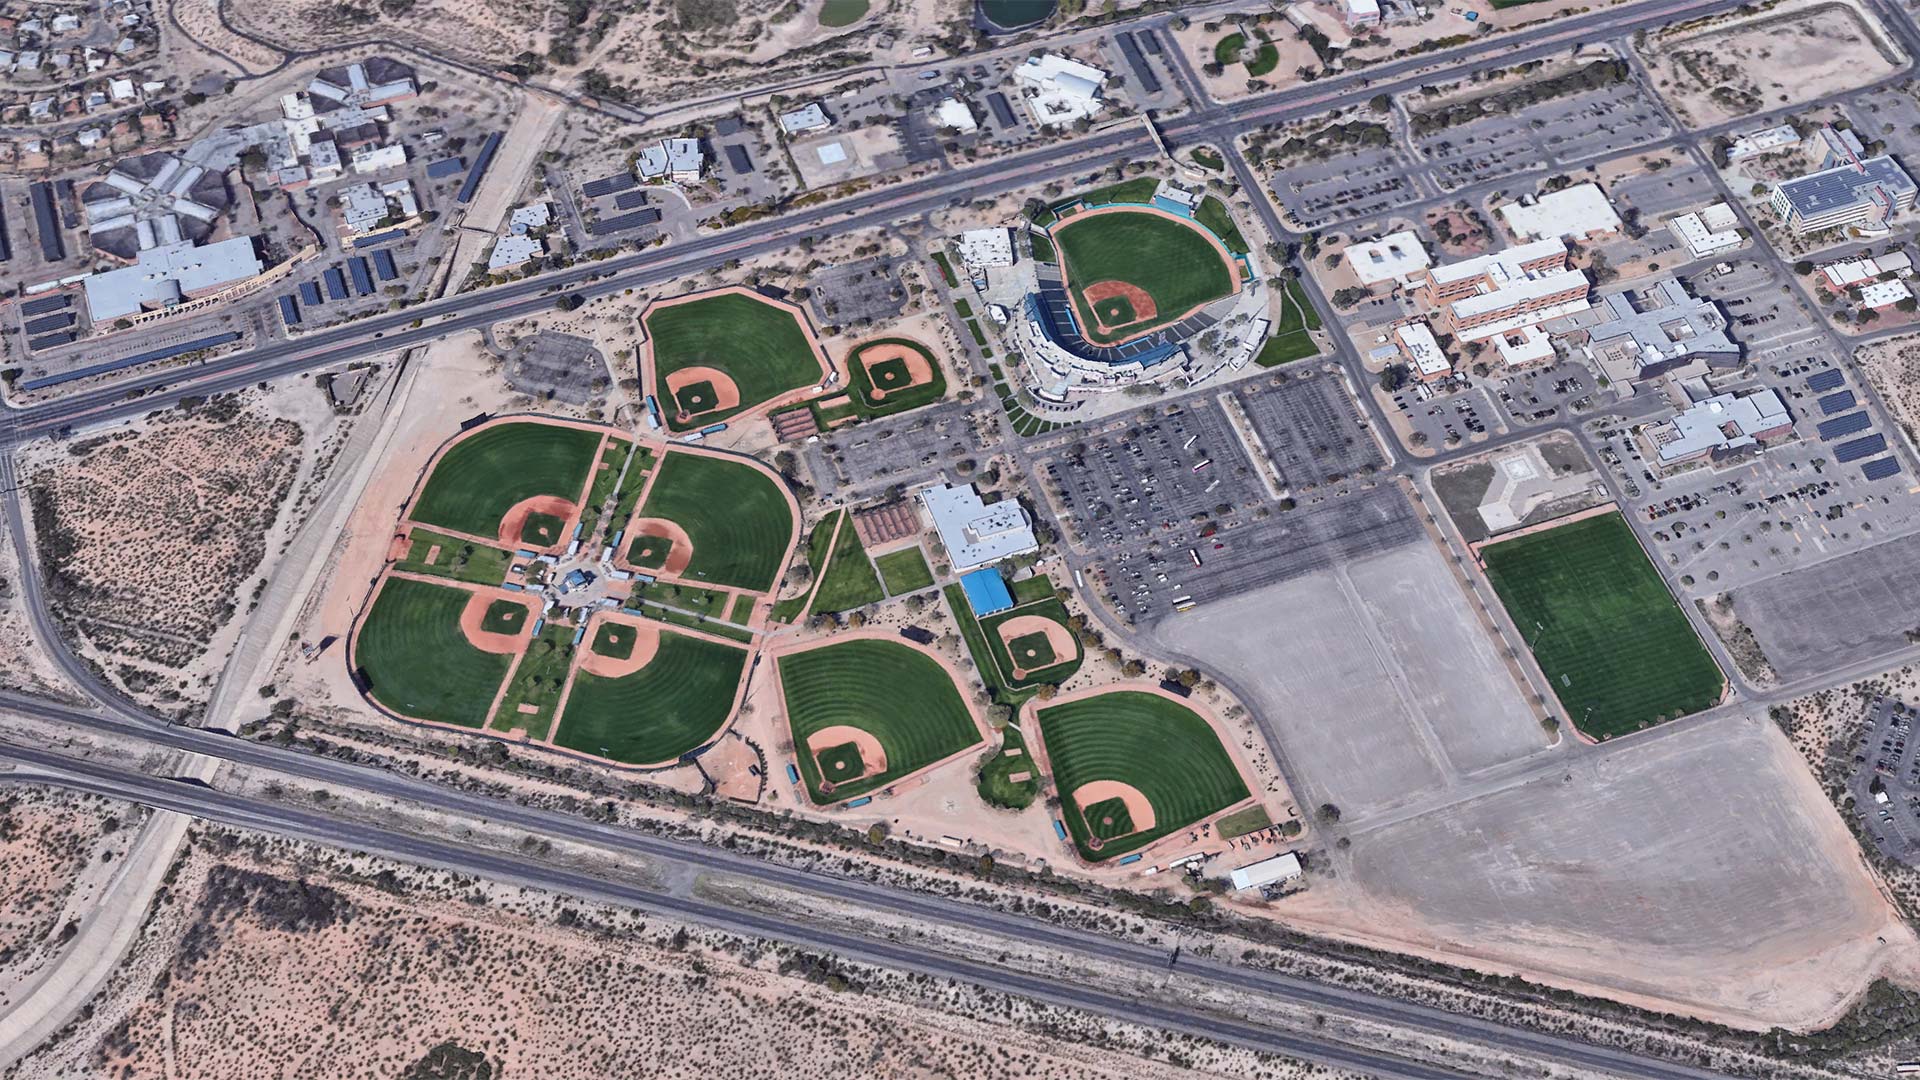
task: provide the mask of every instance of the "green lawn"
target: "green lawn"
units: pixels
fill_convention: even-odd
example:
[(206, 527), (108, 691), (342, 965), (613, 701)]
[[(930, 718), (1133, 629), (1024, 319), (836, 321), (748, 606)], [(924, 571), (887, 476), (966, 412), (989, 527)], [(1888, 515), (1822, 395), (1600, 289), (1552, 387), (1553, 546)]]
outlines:
[(556, 745), (630, 764), (668, 762), (706, 743), (719, 731), (729, 715), (747, 656), (744, 649), (662, 630), (657, 654), (642, 669), (614, 679), (585, 672), (578, 673), (554, 740)]
[(642, 508), (642, 516), (671, 519), (685, 529), (693, 548), (686, 579), (765, 592), (773, 585), (796, 523), (779, 481), (748, 462), (670, 451), (658, 467), (658, 474)]
[(1221, 839), (1233, 839), (1268, 827), (1271, 823), (1270, 815), (1264, 806), (1257, 804), (1224, 816), (1217, 821), (1217, 830)]
[(1622, 516), (1616, 512), (1484, 547), (1481, 554), (1490, 581), (1569, 716), (1586, 734), (1602, 740), (1710, 707), (1720, 699), (1724, 677)]
[[(1238, 285), (1214, 246), (1194, 225), (1148, 213), (1109, 213), (1098, 216), (1075, 218), (1055, 227), (1052, 236), (1063, 262), (1070, 293), (1087, 337), (1096, 343), (1114, 340), (1178, 319), (1196, 306), (1231, 294)], [(1157, 315), (1104, 333), (1095, 331), (1083, 290), (1090, 285), (1111, 279), (1141, 287), (1153, 299)]]
[(1009, 589), (1016, 605), (1025, 604), (1056, 596), (1056, 587), (1048, 574), (1037, 574), (1034, 576), (1009, 582)]
[[(1155, 694), (1136, 691), (1116, 691), (1038, 710), (1037, 719), (1062, 802), (1061, 815), (1081, 855), (1092, 862), (1112, 858), (1193, 825), (1250, 795), (1232, 761), (1205, 720), (1181, 704)], [(1154, 828), (1114, 839), (1093, 850), (1088, 843), (1092, 830), (1069, 796), (1080, 786), (1098, 780), (1119, 781), (1138, 789), (1155, 810)]]
[[(571, 642), (576, 627), (550, 621), (529, 645), (511, 679), (490, 726), (499, 731), (524, 730), (534, 739), (544, 739), (549, 730), (564, 687), (574, 649)], [(523, 704), (535, 707), (533, 712), (520, 711)]]
[(508, 599), (499, 599), (490, 603), (482, 618), (481, 629), (486, 632), (509, 634), (521, 632), (529, 625), (529, 608), (524, 602)]
[(877, 557), (875, 561), (888, 595), (899, 596), (929, 587), (934, 583), (934, 579), (920, 546), (912, 547)]
[(485, 652), (470, 645), (458, 624), (470, 594), (462, 589), (407, 579), (388, 578), (376, 596), (357, 639), (353, 661), (374, 701), (403, 716), (479, 728), (486, 723), (488, 710), (512, 663), (509, 656)]
[(1195, 214), (1195, 220), (1212, 232), (1235, 254), (1247, 254), (1250, 249), (1235, 222), (1227, 205), (1217, 197), (1209, 195), (1204, 198)]
[(1259, 78), (1269, 74), (1277, 68), (1280, 57), (1277, 47), (1270, 42), (1263, 42), (1257, 50), (1255, 56), (1246, 62), (1246, 68), (1250, 76)]
[[(1002, 730), (1002, 743), (999, 751), (981, 765), (976, 788), (983, 801), (993, 806), (1009, 809), (1024, 809), (1037, 798), (1040, 788), (1039, 772), (1018, 727), (1010, 725)], [(1010, 779), (1011, 775), (1022, 772), (1030, 774), (1026, 780), (1016, 782)], [(1007, 750), (1019, 751), (1013, 756), (1007, 756)]]
[(1059, 205), (1070, 205), (1075, 202), (1082, 202), (1089, 206), (1097, 206), (1116, 203), (1128, 203), (1145, 204), (1151, 202), (1161, 178), (1150, 174), (1085, 192), (1079, 195), (1062, 201)]
[(495, 536), (507, 511), (522, 500), (543, 494), (579, 500), (602, 435), (596, 431), (528, 421), (495, 425), (455, 444), (436, 464), (411, 513), (412, 520), (482, 536)]
[[(503, 581), (511, 565), (511, 552), (424, 529), (417, 528), (410, 530), (408, 553), (394, 565), (399, 570), (481, 584), (496, 585)], [(430, 554), (435, 556), (432, 564), (426, 561)]]
[(1044, 683), (1061, 684), (1080, 668), (1083, 657), (1077, 646), (1074, 653), (1019, 679), (1013, 678), (1014, 662), (997, 629), (1001, 624), (1014, 617), (1028, 615), (1045, 617), (1064, 626), (1068, 625), (1069, 613), (1062, 602), (1050, 596), (1045, 599), (990, 616), (980, 622), (982, 634), (1008, 686), (1015, 689), (1036, 687)]
[(838, 28), (851, 25), (866, 15), (869, 8), (869, 0), (824, 0), (819, 16), (819, 21), (822, 26), (830, 28)]
[[(921, 344), (907, 339), (889, 338), (862, 343), (848, 358), (849, 380), (862, 414), (869, 417), (892, 415), (935, 402), (944, 397), (946, 392), (946, 380), (938, 360)], [(886, 390), (881, 398), (876, 400), (872, 396), (874, 388), (865, 365), (859, 358), (867, 348), (884, 345), (898, 345), (908, 347), (926, 358), (933, 372), (933, 382), (897, 389)]]
[(1283, 311), (1269, 338), (1255, 357), (1255, 362), (1261, 367), (1271, 367), (1318, 355), (1319, 348), (1307, 331), (1320, 328), (1321, 323), (1319, 315), (1305, 295), (1297, 281), (1288, 281), (1283, 294)]
[(1216, 152), (1205, 148), (1195, 148), (1189, 154), (1189, 158), (1196, 164), (1211, 171), (1220, 171), (1224, 169), (1225, 162), (1222, 156)]
[(880, 601), (886, 595), (850, 520), (844, 520), (833, 543), (831, 558), (827, 561), (825, 576), (819, 581), (810, 610), (812, 614), (846, 611)]
[(1245, 35), (1236, 32), (1228, 35), (1216, 42), (1214, 49), (1214, 62), (1224, 67), (1238, 62), (1240, 53), (1246, 45)]
[[(778, 662), (787, 715), (795, 742), (797, 763), (813, 801), (824, 804), (862, 795), (980, 742), (980, 736), (959, 689), (938, 661), (902, 643), (877, 639), (856, 639), (833, 643), (781, 657)], [(886, 753), (887, 769), (823, 793), (819, 771), (806, 748), (809, 734), (843, 724), (872, 732)]]
[[(742, 409), (821, 380), (821, 369), (804, 327), (792, 312), (748, 295), (728, 293), (665, 307), (656, 307), (645, 316), (647, 333), (651, 336), (656, 377), (662, 380), (654, 392), (664, 394), (664, 376), (687, 367), (712, 367), (726, 373), (738, 387)], [(699, 427), (725, 419), (739, 409), (703, 413), (683, 424), (675, 420), (673, 407), (663, 397), (662, 406), (669, 427), (675, 431)]]

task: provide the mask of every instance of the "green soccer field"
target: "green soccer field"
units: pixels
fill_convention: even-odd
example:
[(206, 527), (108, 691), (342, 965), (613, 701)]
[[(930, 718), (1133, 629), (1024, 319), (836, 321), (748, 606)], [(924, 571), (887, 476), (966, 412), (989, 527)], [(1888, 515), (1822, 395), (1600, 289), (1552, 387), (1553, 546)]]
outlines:
[(462, 589), (391, 576), (383, 585), (368, 612), (355, 645), (354, 664), (367, 681), (368, 693), (377, 703), (403, 716), (479, 728), (487, 722), (489, 709), (512, 664), (511, 656), (485, 652), (470, 645), (459, 625), (470, 594)]
[(1484, 547), (1480, 553), (1491, 583), (1570, 718), (1589, 736), (1605, 739), (1710, 707), (1719, 701), (1724, 683), (1721, 672), (1622, 516), (1615, 512)]
[(580, 500), (601, 439), (600, 432), (529, 421), (495, 425), (455, 444), (436, 464), (411, 513), (412, 520), (482, 536), (495, 536), (506, 511), (524, 499), (544, 495)]
[[(1119, 856), (1200, 821), (1248, 797), (1249, 793), (1233, 762), (1206, 721), (1187, 707), (1156, 694), (1137, 691), (1115, 691), (1038, 710), (1038, 725), (1062, 802), (1061, 815), (1082, 856), (1092, 862)], [(1099, 780), (1118, 781), (1136, 788), (1154, 808), (1155, 828), (1111, 839), (1095, 851), (1087, 844), (1094, 831), (1069, 796), (1081, 786)]]
[(685, 577), (688, 581), (763, 591), (771, 589), (797, 525), (778, 480), (747, 461), (669, 451), (657, 468), (656, 478), (640, 511), (641, 516), (671, 519), (685, 529), (693, 550)]
[[(644, 318), (651, 341), (656, 385), (667, 425), (675, 431), (704, 426), (792, 390), (812, 385), (822, 378), (820, 363), (797, 316), (785, 309), (747, 295), (728, 293), (652, 309)], [(687, 367), (711, 367), (726, 373), (734, 382), (740, 397), (739, 408), (702, 413), (683, 425), (674, 420), (674, 410), (664, 391), (666, 375)]]
[[(1142, 213), (1104, 213), (1097, 216), (1073, 218), (1053, 228), (1051, 235), (1063, 261), (1066, 279), (1084, 335), (1095, 343), (1118, 340), (1176, 320), (1196, 306), (1230, 295), (1239, 284), (1216, 248), (1202, 232), (1192, 225), (1156, 214)], [(1094, 318), (1082, 290), (1101, 281), (1118, 281), (1140, 287), (1153, 299), (1156, 315), (1102, 333), (1094, 329)]]
[[(779, 658), (779, 672), (798, 765), (813, 801), (824, 805), (867, 793), (982, 741), (959, 689), (939, 662), (905, 644), (879, 639), (856, 639), (832, 643)], [(886, 754), (887, 769), (823, 793), (821, 776), (811, 754), (806, 751), (808, 735), (841, 724), (872, 732)]]
[(747, 655), (742, 648), (663, 630), (655, 657), (638, 670), (615, 679), (578, 671), (553, 741), (556, 745), (628, 764), (668, 762), (704, 744), (720, 730), (730, 713)]

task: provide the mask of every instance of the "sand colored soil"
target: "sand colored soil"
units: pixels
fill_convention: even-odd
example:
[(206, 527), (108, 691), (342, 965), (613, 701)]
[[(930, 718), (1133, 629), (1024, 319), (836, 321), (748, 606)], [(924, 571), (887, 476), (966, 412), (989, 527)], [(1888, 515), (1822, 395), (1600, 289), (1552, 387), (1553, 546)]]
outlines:
[[(729, 375), (719, 369), (708, 367), (686, 367), (670, 373), (665, 377), (669, 400), (680, 418), (684, 419), (710, 412), (730, 410), (740, 406), (740, 395), (736, 385)], [(680, 393), (683, 389), (704, 382), (709, 383), (713, 389), (713, 398), (696, 412), (690, 413), (680, 408)]]
[[(1014, 664), (1013, 678), (1023, 678), (1031, 671), (1070, 661), (1078, 652), (1077, 645), (1070, 629), (1055, 620), (1035, 615), (1024, 615), (1010, 618), (999, 624), (996, 629)], [(1036, 633), (1044, 634), (1055, 656), (1052, 660), (1029, 667), (1023, 663), (1024, 658), (1015, 650), (1013, 644), (1016, 640)]]
[(482, 651), (510, 655), (519, 654), (528, 639), (517, 633), (490, 632), (481, 628), (488, 608), (497, 600), (512, 600), (528, 607), (527, 625), (531, 625), (532, 609), (521, 599), (501, 591), (474, 591), (463, 610), (460, 621), (462, 631), (470, 643)]
[[(622, 539), (622, 550), (616, 553), (616, 563), (650, 575), (679, 576), (684, 574), (691, 561), (693, 546), (687, 533), (679, 523), (663, 518), (635, 518), (630, 522)], [(627, 553), (632, 550), (635, 541), (643, 536), (668, 539), (672, 545), (665, 563), (655, 569), (627, 562)]]
[(874, 400), (883, 400), (890, 389), (879, 386), (873, 371), (874, 367), (889, 360), (900, 360), (906, 365), (911, 381), (905, 386), (892, 387), (893, 390), (904, 390), (911, 386), (925, 385), (935, 381), (932, 365), (927, 356), (916, 350), (902, 345), (884, 342), (859, 347), (855, 351), (856, 358), (867, 371), (869, 381), (872, 385), (869, 395)]
[[(1145, 289), (1127, 282), (1108, 280), (1090, 284), (1082, 292), (1091, 307), (1106, 299), (1121, 297), (1129, 301), (1135, 317), (1129, 322), (1138, 322), (1158, 317), (1157, 307), (1151, 296)], [(1121, 324), (1109, 324), (1101, 320), (1102, 329), (1112, 329)], [(1095, 307), (1096, 319), (1099, 313)]]
[(646, 666), (657, 653), (660, 637), (660, 624), (612, 612), (599, 615), (599, 621), (630, 628), (635, 635), (631, 653), (625, 658), (610, 657), (596, 651), (590, 646), (598, 630), (591, 631), (583, 643), (587, 646), (579, 651), (580, 659), (579, 670), (594, 675), (615, 679), (635, 672)]
[[(1157, 824), (1151, 803), (1137, 788), (1119, 781), (1101, 780), (1083, 784), (1069, 796), (1085, 816), (1088, 808), (1108, 800), (1119, 799), (1126, 807), (1136, 832), (1151, 831)], [(1100, 824), (1089, 820), (1089, 826)]]
[(535, 550), (556, 550), (565, 546), (567, 538), (565, 531), (551, 543), (540, 545), (522, 538), (521, 534), (528, 517), (536, 513), (549, 514), (570, 522), (578, 510), (572, 501), (558, 496), (542, 495), (524, 500), (511, 507), (503, 518), (497, 536), (498, 543), (510, 550), (529, 548)]
[[(826, 750), (850, 743), (856, 746), (863, 764), (861, 776), (873, 776), (885, 771), (888, 766), (885, 752), (878, 739), (870, 732), (848, 724), (824, 728), (811, 734), (807, 740), (808, 750), (814, 756), (824, 778), (826, 769), (818, 763), (818, 755)], [(831, 780), (822, 780), (822, 789), (831, 790)]]

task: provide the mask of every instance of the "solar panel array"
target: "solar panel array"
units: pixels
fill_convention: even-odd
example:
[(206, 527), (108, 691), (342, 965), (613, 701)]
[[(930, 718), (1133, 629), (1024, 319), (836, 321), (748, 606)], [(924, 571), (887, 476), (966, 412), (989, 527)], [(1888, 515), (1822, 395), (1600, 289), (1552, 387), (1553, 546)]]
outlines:
[(626, 210), (647, 205), (647, 194), (643, 191), (631, 191), (618, 194), (614, 200), (615, 209)]
[(1864, 437), (1839, 444), (1834, 450), (1835, 460), (1843, 464), (1884, 452), (1887, 444), (1884, 435), (1875, 433)]
[(390, 251), (382, 249), (374, 251), (372, 258), (375, 270), (379, 278), (384, 281), (399, 278), (399, 271)]
[(1862, 468), (1862, 476), (1869, 481), (1875, 481), (1896, 475), (1901, 471), (1900, 463), (1894, 457), (1884, 457), (1867, 462)]
[(1809, 389), (1817, 393), (1829, 391), (1840, 387), (1844, 382), (1844, 374), (1836, 369), (1828, 369), (1808, 377), (1807, 385)]
[(301, 318), (297, 303), (291, 294), (279, 296), (278, 301), (284, 323), (289, 327), (300, 324)]
[(617, 174), (588, 182), (582, 186), (583, 193), (590, 198), (596, 198), (626, 190), (636, 185), (638, 181), (630, 171)]
[(1843, 390), (1836, 393), (1830, 394), (1819, 399), (1818, 404), (1823, 414), (1830, 416), (1853, 408), (1858, 402), (1852, 390)]
[(1817, 429), (1820, 438), (1824, 441), (1828, 441), (1867, 430), (1871, 424), (1868, 415), (1863, 411), (1843, 415), (1821, 422)]
[(322, 303), (322, 298), (318, 284), (313, 282), (304, 282), (299, 285), (301, 302), (310, 305), (318, 305)]
[(29, 316), (40, 315), (66, 308), (71, 302), (71, 294), (61, 293), (55, 295), (39, 298), (24, 302), (21, 306), (22, 313)]
[(593, 235), (604, 235), (652, 224), (658, 222), (662, 216), (659, 210), (650, 208), (635, 211), (609, 218), (604, 218), (589, 227), (588, 232)]
[(73, 312), (63, 312), (32, 319), (24, 324), (25, 332), (30, 335), (39, 335), (67, 328), (75, 322), (76, 317)]

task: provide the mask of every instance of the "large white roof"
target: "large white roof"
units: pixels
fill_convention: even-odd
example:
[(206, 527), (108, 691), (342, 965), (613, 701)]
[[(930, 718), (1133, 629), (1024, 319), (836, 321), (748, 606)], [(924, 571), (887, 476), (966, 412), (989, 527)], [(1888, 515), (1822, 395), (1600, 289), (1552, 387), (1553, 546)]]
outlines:
[(941, 485), (923, 490), (919, 496), (932, 517), (956, 572), (963, 572), (1036, 549), (1038, 542), (1026, 512), (1014, 498), (1007, 498), (990, 505), (985, 504), (972, 486)]
[(1360, 283), (1370, 286), (1392, 280), (1403, 280), (1410, 275), (1431, 265), (1427, 251), (1417, 234), (1410, 229), (1385, 235), (1374, 240), (1350, 244), (1344, 251), (1347, 261)]
[(1538, 196), (1531, 205), (1518, 202), (1505, 204), (1496, 211), (1520, 238), (1531, 240), (1551, 237), (1580, 239), (1594, 233), (1615, 232), (1620, 230), (1622, 221), (1598, 186), (1591, 182)]

